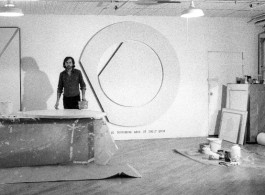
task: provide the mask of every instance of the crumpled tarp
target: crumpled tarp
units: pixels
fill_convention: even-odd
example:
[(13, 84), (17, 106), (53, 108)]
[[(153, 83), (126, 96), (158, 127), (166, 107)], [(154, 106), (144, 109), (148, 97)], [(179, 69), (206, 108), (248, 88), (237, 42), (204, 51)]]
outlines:
[(94, 125), (95, 130), (94, 147), (94, 159), (96, 164), (105, 165), (110, 161), (111, 157), (115, 154), (118, 149), (118, 148), (113, 139), (111, 135), (107, 126), (106, 122), (102, 120), (95, 120)]
[(90, 179), (104, 179), (109, 178), (115, 176), (126, 176), (135, 178), (139, 178), (141, 177), (140, 173), (129, 164), (122, 164), (112, 165), (108, 164), (103, 166), (102, 165), (98, 165), (93, 162), (86, 165), (70, 165), (60, 166), (62, 165), (54, 166), (50, 166), (28, 167), (20, 167), (0, 169), (0, 184), (16, 183), (37, 182), (63, 181), (89, 180)]

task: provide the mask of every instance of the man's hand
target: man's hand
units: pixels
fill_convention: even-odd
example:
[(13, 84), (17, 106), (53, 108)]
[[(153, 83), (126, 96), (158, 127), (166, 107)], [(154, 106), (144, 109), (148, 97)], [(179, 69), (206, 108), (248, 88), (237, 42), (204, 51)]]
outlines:
[(58, 109), (59, 103), (60, 102), (56, 102), (55, 107), (54, 105), (55, 109)]

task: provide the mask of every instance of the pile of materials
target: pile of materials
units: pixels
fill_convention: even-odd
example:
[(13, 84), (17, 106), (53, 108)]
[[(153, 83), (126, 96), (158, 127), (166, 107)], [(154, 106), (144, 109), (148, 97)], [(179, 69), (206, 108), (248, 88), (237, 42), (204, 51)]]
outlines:
[(206, 155), (204, 156), (210, 160), (218, 160), (220, 161), (219, 164), (228, 166), (231, 165), (240, 165), (241, 153), (241, 149), (239, 145), (234, 143), (230, 149), (222, 149), (222, 139), (216, 138), (208, 138), (206, 139), (210, 142), (208, 143), (204, 143), (200, 144), (200, 147), (199, 152)]
[[(231, 166), (240, 165), (240, 167), (260, 169), (265, 169), (265, 133), (260, 133), (257, 139), (258, 144), (250, 144), (240, 145), (229, 142), (223, 139), (217, 138), (207, 138), (198, 143), (198, 145), (192, 148), (178, 149), (173, 149), (174, 152), (178, 154), (186, 157), (197, 162), (205, 165), (224, 166), (230, 167)], [(262, 141), (264, 137), (264, 143)]]

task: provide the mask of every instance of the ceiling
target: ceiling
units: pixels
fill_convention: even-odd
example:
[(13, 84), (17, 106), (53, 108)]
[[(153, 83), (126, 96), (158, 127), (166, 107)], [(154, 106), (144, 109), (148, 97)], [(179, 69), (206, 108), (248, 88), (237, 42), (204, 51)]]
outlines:
[[(135, 16), (180, 16), (182, 11), (188, 8), (190, 4), (191, 0), (180, 0), (179, 3), (170, 2), (166, 3), (160, 0), (160, 3), (154, 3), (156, 0), (13, 0), (12, 2), (18, 7), (22, 9), (25, 15), (33, 14), (34, 15), (107, 15), (126, 16), (130, 15)], [(253, 18), (265, 14), (265, 0), (252, 0), (254, 1), (246, 0), (195, 0), (194, 3), (196, 8), (201, 8), (204, 12), (206, 17), (230, 17)], [(0, 4), (3, 5), (7, 1), (0, 0)]]

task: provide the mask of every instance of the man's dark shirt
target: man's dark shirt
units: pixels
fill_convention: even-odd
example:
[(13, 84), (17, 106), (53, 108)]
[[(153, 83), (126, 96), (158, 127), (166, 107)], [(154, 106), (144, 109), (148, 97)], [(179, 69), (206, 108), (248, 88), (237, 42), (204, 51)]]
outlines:
[(73, 68), (71, 75), (69, 76), (66, 70), (60, 73), (58, 87), (57, 92), (60, 93), (64, 93), (64, 96), (67, 97), (73, 97), (79, 95), (80, 95), (79, 85), (80, 83), (80, 88), (81, 90), (85, 90), (86, 89), (86, 85), (84, 81), (80, 70), (74, 69)]

